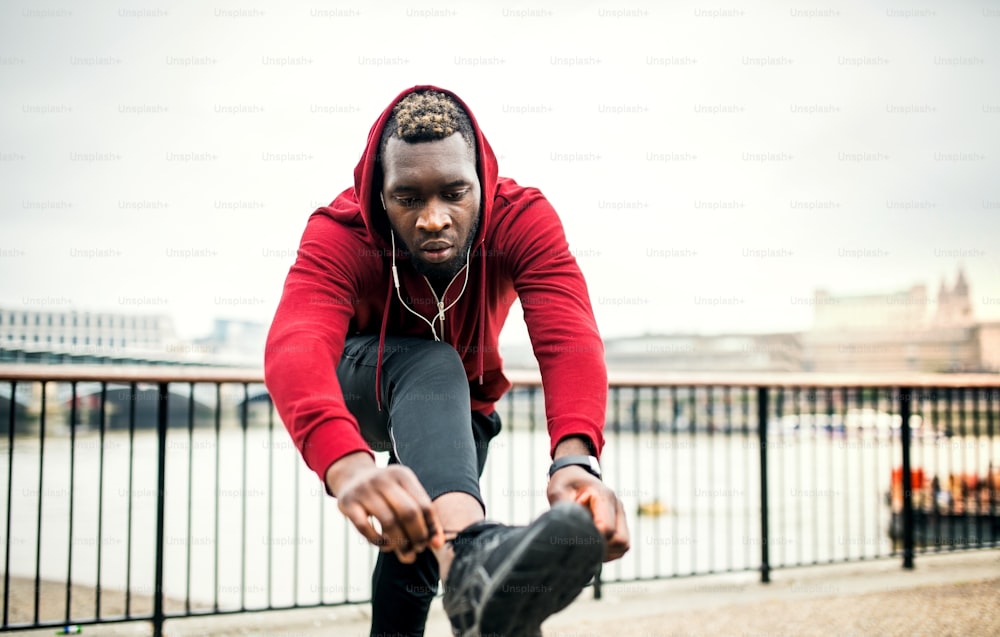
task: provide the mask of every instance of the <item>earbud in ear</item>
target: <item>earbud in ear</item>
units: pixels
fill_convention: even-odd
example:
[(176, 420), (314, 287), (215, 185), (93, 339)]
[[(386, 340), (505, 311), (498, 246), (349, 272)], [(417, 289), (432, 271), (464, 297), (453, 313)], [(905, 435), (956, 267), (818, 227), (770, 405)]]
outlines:
[(384, 210), (386, 207), (384, 200), (383, 194), (380, 192), (379, 194), (381, 203)]

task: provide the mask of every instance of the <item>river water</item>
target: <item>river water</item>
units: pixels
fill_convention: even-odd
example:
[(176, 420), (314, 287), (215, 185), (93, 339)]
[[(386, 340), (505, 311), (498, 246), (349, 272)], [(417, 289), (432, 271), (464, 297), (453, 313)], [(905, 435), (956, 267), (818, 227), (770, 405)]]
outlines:
[[(170, 597), (191, 600), (192, 607), (249, 608), (367, 599), (374, 552), (344, 520), (316, 477), (305, 468), (280, 424), (273, 432), (264, 428), (209, 430), (169, 430), (166, 453), (164, 591)], [(78, 434), (74, 446), (67, 435), (48, 435), (43, 446), (37, 437), (17, 437), (12, 451), (4, 445), (0, 459), (3, 493), (11, 493), (3, 518), (10, 526), (9, 573), (41, 578), (152, 594), (157, 501), (155, 433), (108, 432), (102, 445), (97, 432)], [(757, 569), (761, 563), (760, 442), (750, 433), (609, 433), (603, 460), (607, 482), (617, 490), (629, 515), (633, 548), (626, 557), (605, 567), (605, 580)], [(770, 516), (768, 546), (772, 567), (890, 555), (888, 492), (892, 468), (900, 463), (899, 443), (890, 432), (831, 435), (823, 431), (774, 436), (767, 444)], [(523, 524), (544, 510), (548, 441), (544, 431), (506, 430), (493, 442), (482, 485), (492, 519)], [(968, 437), (918, 439), (913, 462), (931, 474), (974, 473), (983, 476), (1000, 460), (1000, 440)], [(639, 515), (639, 511), (652, 511), (662, 504), (659, 515)], [(442, 461), (457, 450), (441, 449)]]

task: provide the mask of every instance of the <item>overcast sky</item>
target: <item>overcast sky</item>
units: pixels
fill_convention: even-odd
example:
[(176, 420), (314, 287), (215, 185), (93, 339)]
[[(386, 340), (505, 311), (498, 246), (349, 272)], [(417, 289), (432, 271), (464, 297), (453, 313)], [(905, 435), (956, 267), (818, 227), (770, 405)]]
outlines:
[[(469, 103), (500, 158), (500, 173), (541, 189), (558, 209), (589, 284), (601, 330), (607, 336), (680, 331), (709, 333), (808, 329), (814, 289), (824, 288), (835, 294), (887, 293), (925, 283), (933, 296), (943, 278), (951, 284), (962, 265), (970, 281), (976, 317), (1000, 320), (1000, 6), (994, 2), (850, 3), (714, 3), (710, 6), (680, 3), (529, 3), (383, 3), (339, 2), (14, 2), (0, 4), (0, 306), (151, 312), (171, 314), (182, 337), (202, 336), (216, 317), (270, 321), (308, 214), (348, 186), (371, 124), (390, 99), (408, 85), (432, 83), (454, 90)], [(515, 312), (504, 339), (520, 343), (526, 334)]]

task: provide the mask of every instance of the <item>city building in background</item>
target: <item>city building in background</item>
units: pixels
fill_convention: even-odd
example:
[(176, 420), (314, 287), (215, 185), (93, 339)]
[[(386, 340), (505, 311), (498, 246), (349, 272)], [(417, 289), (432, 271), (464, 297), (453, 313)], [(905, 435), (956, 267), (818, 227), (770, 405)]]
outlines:
[(0, 307), (0, 362), (17, 363), (86, 364), (216, 365), (259, 367), (262, 363), (265, 326), (246, 322), (217, 319), (212, 335), (193, 342), (180, 339), (176, 334), (172, 318), (165, 314), (84, 311), (72, 309), (51, 310), (31, 308)]
[(768, 334), (735, 334), (713, 335), (685, 334), (655, 335), (627, 338), (608, 339), (605, 344), (606, 358), (609, 368), (641, 372), (685, 372), (692, 371), (745, 372), (788, 372), (801, 371), (803, 358), (801, 335), (794, 333), (772, 333)]
[[(913, 285), (908, 289), (881, 294), (835, 295), (825, 290), (817, 290), (811, 300), (815, 317), (810, 329), (797, 333), (695, 335), (689, 334), (669, 334), (607, 339), (606, 358), (610, 370), (633, 371), (697, 372), (781, 372), (804, 371), (840, 373), (881, 373), (1000, 372), (1000, 321), (978, 322), (974, 317), (970, 287), (963, 272), (959, 271), (953, 285), (942, 282), (935, 297), (930, 296), (925, 285)], [(524, 353), (518, 353), (514, 360), (524, 361)]]
[(979, 335), (981, 366), (984, 371), (1000, 372), (1000, 321), (992, 321), (979, 323)]
[(942, 281), (935, 298), (930, 297), (924, 285), (915, 285), (906, 290), (880, 294), (854, 295), (833, 295), (824, 290), (816, 290), (814, 297), (814, 322), (812, 328), (803, 334), (803, 368), (808, 371), (831, 372), (919, 372), (924, 373), (998, 371), (996, 323), (978, 323), (974, 316), (969, 285), (963, 272), (959, 271), (953, 286)]
[(196, 351), (210, 351), (214, 360), (225, 361), (227, 365), (255, 367), (261, 367), (263, 363), (263, 355), (268, 326), (262, 323), (243, 320), (222, 319), (216, 318), (214, 322), (212, 332), (208, 336), (196, 339), (193, 346)]
[[(953, 284), (942, 282), (933, 298), (923, 284), (883, 294), (839, 295), (818, 289), (811, 300), (814, 312), (813, 326), (802, 332), (743, 334), (655, 334), (605, 339), (606, 359), (610, 370), (644, 372), (808, 372), (877, 373), (1000, 372), (1000, 321), (976, 321), (969, 284), (960, 270)], [(249, 321), (217, 318), (209, 335), (188, 341), (177, 338), (171, 317), (164, 315), (0, 307), (0, 362), (80, 364), (147, 364), (204, 365), (261, 368), (268, 325)], [(506, 345), (501, 351), (508, 369), (538, 369), (529, 345)]]

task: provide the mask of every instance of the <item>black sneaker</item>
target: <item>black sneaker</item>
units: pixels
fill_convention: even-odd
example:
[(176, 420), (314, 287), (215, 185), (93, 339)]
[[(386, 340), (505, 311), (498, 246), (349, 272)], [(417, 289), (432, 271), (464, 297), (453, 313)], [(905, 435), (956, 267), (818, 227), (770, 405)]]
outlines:
[(542, 621), (570, 604), (599, 570), (605, 553), (604, 539), (597, 530), (588, 511), (576, 503), (559, 502), (527, 527), (514, 527), (486, 522), (475, 524), (459, 533), (453, 541), (454, 557), (444, 594), (443, 605), (452, 625), (454, 635), (461, 637), (540, 637)]

